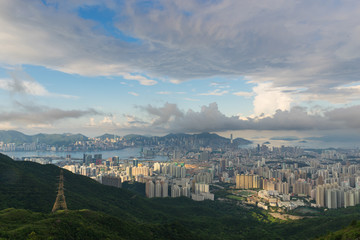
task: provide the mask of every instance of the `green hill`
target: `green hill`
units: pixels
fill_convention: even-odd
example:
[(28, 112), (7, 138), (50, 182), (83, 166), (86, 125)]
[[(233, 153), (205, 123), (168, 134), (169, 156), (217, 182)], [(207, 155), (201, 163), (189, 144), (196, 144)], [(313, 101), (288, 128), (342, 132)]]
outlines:
[(331, 233), (323, 237), (319, 238), (319, 240), (343, 240), (360, 239), (360, 222), (355, 220), (353, 220), (351, 224), (347, 227), (338, 231), (334, 232)]
[[(41, 165), (36, 163), (15, 161), (0, 153), (0, 209), (5, 210), (0, 213), (0, 238), (21, 239), (25, 236), (29, 237), (33, 230), (39, 239), (46, 239), (50, 236), (73, 236), (66, 239), (92, 239), (79, 237), (76, 232), (88, 231), (87, 226), (95, 230), (90, 234), (96, 239), (136, 239), (131, 237), (132, 232), (148, 236), (148, 238), (141, 237), (137, 239), (259, 239), (309, 239), (321, 236), (349, 225), (352, 221), (360, 218), (360, 207), (325, 211), (317, 217), (294, 221), (281, 221), (273, 218), (265, 211), (255, 208), (250, 209), (241, 207), (232, 202), (212, 201), (196, 202), (186, 198), (163, 198), (147, 199), (132, 191), (102, 185), (92, 179), (64, 170), (64, 186), (67, 205), (70, 210), (65, 213), (50, 214), (56, 195), (58, 177), (60, 169), (53, 165)], [(126, 228), (120, 231), (116, 230), (119, 224)], [(57, 226), (59, 233), (53, 229), (53, 225)], [(56, 225), (59, 221), (65, 225)], [(80, 209), (90, 209), (84, 212)], [(54, 240), (62, 237), (53, 237)], [(103, 229), (104, 233), (98, 230)], [(18, 219), (12, 221), (8, 219)], [(73, 228), (68, 226), (72, 224)]]

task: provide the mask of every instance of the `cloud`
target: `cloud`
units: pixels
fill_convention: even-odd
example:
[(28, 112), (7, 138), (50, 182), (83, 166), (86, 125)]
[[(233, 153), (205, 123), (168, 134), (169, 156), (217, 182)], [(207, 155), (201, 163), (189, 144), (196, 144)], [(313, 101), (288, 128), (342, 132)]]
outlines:
[(184, 100), (189, 101), (196, 102), (197, 101), (201, 101), (199, 99), (189, 98), (184, 98)]
[(65, 110), (57, 108), (52, 108), (44, 106), (37, 105), (33, 103), (27, 103), (15, 102), (14, 110), (10, 111), (0, 111), (0, 123), (12, 122), (12, 125), (23, 126), (24, 124), (29, 126), (34, 125), (44, 125), (51, 124), (67, 119), (77, 119), (85, 116), (92, 115), (97, 115), (102, 114), (97, 111), (93, 109), (79, 110)]
[(306, 108), (300, 107), (293, 107), (289, 110), (277, 110), (273, 115), (265, 117), (264, 116), (258, 117), (239, 118), (238, 116), (227, 116), (220, 112), (216, 103), (212, 103), (207, 106), (202, 106), (199, 112), (190, 109), (184, 112), (179, 109), (176, 104), (167, 103), (162, 107), (155, 107), (151, 105), (139, 108), (147, 112), (152, 119), (148, 124), (141, 125), (143, 131), (144, 130), (156, 127), (157, 131), (162, 132), (202, 132), (206, 131), (213, 132), (218, 132), (240, 130), (259, 130), (282, 131), (292, 130), (297, 131), (322, 131), (339, 130), (343, 131), (356, 128), (360, 130), (360, 124), (357, 122), (360, 106), (356, 106), (345, 108), (341, 108), (330, 110), (325, 110), (320, 114), (309, 114)]
[(169, 95), (173, 93), (166, 91), (159, 91), (161, 92), (156, 92), (156, 94), (163, 95)]
[[(230, 83), (226, 82), (212, 82), (211, 81), (210, 86), (217, 87), (224, 86), (224, 85), (228, 85)], [(226, 86), (226, 88), (227, 87), (229, 86)]]
[(150, 79), (146, 77), (140, 75), (128, 74), (124, 74), (123, 77), (124, 79), (129, 80), (134, 80), (138, 81), (141, 85), (151, 86), (157, 84), (157, 81), (155, 80)]
[(296, 141), (300, 140), (300, 138), (295, 136), (279, 136), (277, 137), (271, 137), (270, 140), (274, 140), (287, 141)]
[(260, 83), (255, 87), (253, 89), (255, 97), (253, 101), (254, 109), (254, 114), (258, 116), (264, 114), (267, 116), (274, 114), (278, 110), (289, 110), (293, 101), (291, 94), (286, 92), (287, 89), (283, 87), (273, 87), (272, 83)]
[(358, 143), (360, 140), (360, 136), (357, 134), (353, 132), (338, 132), (335, 134), (329, 134), (320, 136), (312, 137), (308, 137), (304, 139), (324, 142), (330, 143), (331, 142), (336, 143), (336, 146), (339, 146), (339, 143), (349, 143), (353, 145), (350, 147), (355, 147), (356, 143)]
[(241, 96), (244, 97), (249, 98), (255, 95), (253, 94), (255, 93), (249, 92), (245, 92), (242, 91), (238, 92), (234, 92), (233, 95), (237, 96)]
[(128, 94), (135, 96), (139, 96), (139, 94), (135, 92), (128, 92)]
[(14, 94), (18, 94), (23, 95), (23, 94), (37, 96), (59, 97), (66, 98), (77, 98), (76, 96), (72, 96), (63, 94), (52, 93), (45, 89), (45, 87), (41, 85), (41, 84), (37, 82), (27, 74), (23, 71), (18, 69), (11, 72), (11, 79), (0, 79), (0, 89), (2, 89), (10, 92)]
[[(328, 100), (329, 89), (358, 81), (360, 56), (360, 29), (356, 20), (360, 10), (360, 4), (357, 0), (343, 1), (289, 1), (277, 0), (269, 2), (265, 0), (253, 1), (193, 1), (189, 2), (160, 0), (153, 4), (145, 4), (141, 1), (110, 1), (89, 1), (85, 2), (61, 1), (53, 1), (54, 4), (32, 3), (20, 0), (3, 0), (0, 4), (0, 63), (6, 65), (33, 64), (69, 73), (91, 76), (121, 76), (128, 80), (135, 80), (144, 85), (155, 85), (159, 79), (178, 83), (185, 80), (218, 76), (232, 77), (245, 76), (254, 82), (273, 82), (275, 87), (284, 86), (296, 88), (306, 86), (308, 95)], [(129, 41), (106, 30), (102, 23), (95, 20), (83, 19), (77, 15), (77, 10), (85, 5), (89, 7), (101, 6), (112, 12), (116, 21), (113, 26), (135, 41)], [(355, 92), (345, 98), (357, 98)]]
[(198, 95), (207, 96), (221, 96), (230, 92), (226, 90), (222, 91), (219, 89), (217, 89), (211, 92), (198, 94)]
[(183, 114), (178, 108), (176, 104), (166, 103), (165, 103), (163, 107), (158, 108), (151, 106), (153, 105), (148, 105), (144, 107), (140, 106), (139, 108), (145, 111), (149, 114), (153, 116), (157, 117), (154, 119), (152, 124), (155, 126), (168, 123), (172, 121), (172, 119), (183, 116)]
[[(137, 63), (132, 63), (137, 51), (134, 44), (128, 43), (105, 34), (101, 31), (95, 30), (101, 28), (97, 27), (97, 23), (93, 21), (80, 18), (75, 13), (78, 8), (81, 4), (76, 5), (69, 3), (72, 1), (54, 1), (54, 5), (50, 4), (46, 5), (40, 2), (34, 4), (30, 4), (26, 1), (20, 0), (14, 1), (1, 1), (0, 6), (0, 23), (2, 27), (0, 31), (0, 63), (14, 66), (27, 64), (44, 66), (48, 68), (72, 74), (78, 74), (88, 76), (121, 76), (127, 80), (134, 80), (143, 85), (155, 85), (157, 81), (145, 75), (147, 70), (142, 68), (137, 67)], [(23, 4), (27, 6), (27, 11), (17, 8), (18, 4)], [(95, 3), (81, 3), (90, 6), (98, 5)], [(17, 12), (18, 17), (15, 17), (14, 12)], [(142, 46), (139, 49), (146, 50)], [(142, 71), (141, 75), (138, 70)]]
[(357, 106), (346, 107), (334, 109), (323, 114), (331, 121), (341, 122), (344, 126), (352, 128), (360, 128), (360, 121), (359, 123), (360, 115), (360, 105), (355, 105)]
[(87, 126), (92, 127), (96, 126), (95, 118), (91, 117), (89, 120), (89, 124), (88, 122)]

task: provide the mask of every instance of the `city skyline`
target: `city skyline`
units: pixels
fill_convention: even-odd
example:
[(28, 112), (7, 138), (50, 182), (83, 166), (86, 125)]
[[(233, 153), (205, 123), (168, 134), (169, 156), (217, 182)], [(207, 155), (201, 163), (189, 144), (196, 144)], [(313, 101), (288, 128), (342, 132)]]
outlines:
[(291, 144), (298, 143), (303, 140), (316, 142), (325, 146), (342, 142), (343, 146), (358, 147), (360, 124), (357, 120), (360, 116), (359, 45), (360, 35), (358, 15), (360, 8), (360, 3), (356, 1), (320, 1), (316, 2), (278, 1), (153, 1), (34, 1), (30, 2), (18, 0), (0, 2), (0, 130), (17, 130), (28, 134), (68, 132), (96, 136), (106, 133), (125, 135), (129, 133), (161, 136), (170, 133), (187, 133), (214, 132), (224, 136), (242, 137), (254, 141), (280, 141)]

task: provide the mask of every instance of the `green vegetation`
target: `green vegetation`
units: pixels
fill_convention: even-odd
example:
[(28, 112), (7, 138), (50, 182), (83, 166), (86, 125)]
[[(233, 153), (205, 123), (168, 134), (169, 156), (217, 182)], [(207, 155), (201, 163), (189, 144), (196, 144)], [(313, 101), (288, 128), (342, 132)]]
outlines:
[(245, 198), (233, 195), (227, 195), (226, 197), (230, 199), (233, 199), (239, 201), (244, 201), (245, 199)]
[[(322, 236), (332, 231), (339, 230), (360, 218), (360, 207), (356, 207), (320, 212), (318, 217), (308, 218), (295, 221), (281, 221), (273, 218), (265, 211), (255, 208), (249, 209), (239, 206), (232, 201), (211, 201), (197, 202), (187, 198), (161, 198), (147, 199), (139, 194), (126, 189), (121, 189), (102, 185), (87, 177), (76, 175), (64, 170), (65, 195), (69, 211), (50, 214), (51, 209), (56, 197), (59, 168), (53, 165), (41, 165), (30, 162), (16, 162), (5, 156), (0, 154), (0, 220), (0, 238), (11, 239), (210, 239), (309, 239)], [(140, 192), (141, 185), (137, 184), (133, 185), (128, 184), (128, 188)], [(219, 190), (221, 196), (230, 194), (225, 191)]]
[(360, 239), (360, 222), (353, 220), (349, 226), (341, 230), (331, 233), (326, 236), (319, 238), (321, 240), (341, 240), (356, 239)]
[[(87, 210), (69, 211), (59, 211), (54, 214), (47, 214), (32, 212), (28, 210), (10, 209), (0, 210), (0, 238), (11, 239), (79, 239), (95, 240), (100, 239), (168, 239), (167, 234), (173, 234), (170, 239), (181, 239), (180, 234), (176, 235), (175, 229), (180, 226), (164, 224), (165, 225), (149, 224), (132, 224), (119, 218), (104, 214), (104, 213)], [(188, 239), (194, 239), (185, 228), (180, 232)]]
[(140, 195), (145, 197), (145, 185), (144, 183), (136, 182), (128, 181), (130, 182), (124, 182), (122, 183), (122, 187), (123, 189), (127, 189)]
[(308, 207), (299, 207), (293, 210), (289, 211), (289, 214), (303, 216), (316, 216), (321, 214), (322, 212), (322, 210), (318, 209), (316, 209)]

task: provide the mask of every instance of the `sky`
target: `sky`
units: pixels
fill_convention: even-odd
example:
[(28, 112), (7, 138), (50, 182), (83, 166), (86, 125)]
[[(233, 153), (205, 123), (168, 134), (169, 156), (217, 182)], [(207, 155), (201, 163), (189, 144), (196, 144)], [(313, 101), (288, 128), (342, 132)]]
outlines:
[(360, 15), (360, 2), (356, 0), (320, 0), (316, 1), (278, 0), (237, 1), (223, 0), (159, 0), (149, 1), (125, 0), (1, 0), (0, 5), (0, 130), (19, 130), (27, 134), (46, 133), (81, 133), (91, 137), (107, 133), (122, 135), (132, 133), (161, 136), (170, 133), (184, 132), (189, 133), (214, 132), (227, 137), (232, 133), (236, 137), (242, 137), (253, 141), (301, 145), (315, 142), (319, 145), (359, 147), (360, 141)]

